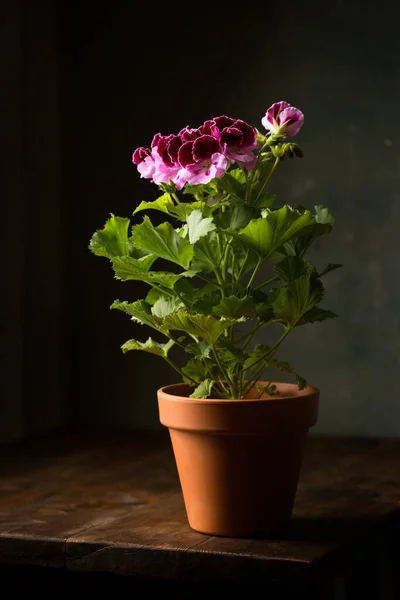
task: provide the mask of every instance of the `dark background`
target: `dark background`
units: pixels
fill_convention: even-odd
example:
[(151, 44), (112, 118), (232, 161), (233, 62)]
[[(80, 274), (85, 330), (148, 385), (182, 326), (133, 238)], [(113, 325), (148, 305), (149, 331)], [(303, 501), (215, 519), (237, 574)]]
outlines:
[(136, 146), (148, 146), (155, 132), (175, 133), (187, 124), (194, 127), (220, 113), (244, 119), (258, 128), (268, 106), (284, 99), (305, 112), (305, 125), (297, 139), (305, 153), (304, 160), (284, 163), (272, 183), (281, 203), (326, 204), (337, 218), (334, 231), (314, 249), (310, 257), (319, 266), (333, 261), (345, 266), (326, 277), (326, 307), (338, 313), (339, 319), (298, 329), (281, 349), (310, 383), (322, 389), (318, 433), (391, 436), (400, 435), (399, 367), (400, 363), (400, 285), (399, 281), (400, 219), (399, 177), (400, 173), (400, 4), (394, 1), (266, 2), (260, 6), (217, 3), (176, 8), (173, 3), (105, 2), (88, 3), (45, 0), (34, 4), (20, 0), (2, 9), (0, 44), (2, 82), (1, 107), (4, 158), (1, 162), (4, 207), (2, 232), (3, 260), (0, 439), (4, 441), (71, 424), (158, 428), (156, 389), (177, 379), (163, 360), (136, 351), (123, 355), (119, 346), (130, 337), (148, 338), (148, 332), (108, 306), (116, 299), (135, 301), (145, 290), (139, 283), (114, 281), (109, 261), (92, 256), (87, 247), (92, 233), (103, 225), (110, 213), (129, 217), (140, 200), (154, 200), (158, 189), (140, 177), (130, 161)]

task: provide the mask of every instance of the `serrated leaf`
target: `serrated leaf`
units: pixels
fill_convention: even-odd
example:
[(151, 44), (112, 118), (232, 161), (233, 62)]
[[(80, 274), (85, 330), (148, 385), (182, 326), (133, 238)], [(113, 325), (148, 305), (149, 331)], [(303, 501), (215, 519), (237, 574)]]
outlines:
[(331, 232), (334, 223), (334, 219), (328, 210), (321, 205), (315, 206), (315, 223), (303, 230), (302, 236), (285, 244), (285, 253), (291, 255), (304, 256), (307, 251), (316, 239)]
[(183, 194), (187, 194), (191, 195), (196, 198), (197, 201), (201, 201), (204, 197), (209, 196), (213, 196), (217, 194), (216, 184), (214, 180), (213, 180), (207, 184), (200, 184), (194, 185), (186, 183), (182, 191)]
[(192, 277), (196, 273), (192, 271), (187, 271), (177, 274), (164, 271), (147, 271), (138, 268), (136, 260), (125, 256), (112, 259), (112, 264), (116, 278), (126, 281), (133, 280), (142, 281), (151, 285), (162, 285), (167, 288), (173, 290), (175, 283), (180, 279), (184, 277)]
[(297, 383), (299, 390), (301, 390), (305, 388), (307, 384), (306, 380), (298, 374), (294, 368), (287, 362), (273, 358), (268, 360), (269, 365), (279, 370), (279, 371), (288, 373), (293, 375)]
[(190, 384), (192, 380), (197, 382), (205, 380), (209, 374), (209, 370), (213, 367), (215, 363), (211, 359), (200, 360), (196, 358), (190, 358), (187, 364), (181, 369), (185, 376), (183, 380)]
[(191, 244), (195, 244), (200, 238), (206, 235), (210, 232), (215, 230), (216, 228), (211, 217), (204, 218), (200, 209), (194, 209), (186, 219), (188, 227), (189, 240)]
[(333, 264), (329, 263), (319, 274), (318, 276), (321, 277), (330, 272), (337, 269), (342, 267), (344, 265), (340, 264)]
[(244, 296), (243, 298), (239, 298), (233, 295), (226, 297), (222, 298), (218, 304), (213, 306), (211, 309), (212, 314), (225, 317), (236, 318), (243, 316), (250, 313), (254, 310), (253, 299), (251, 295)]
[(252, 293), (253, 296), (254, 310), (256, 316), (263, 321), (268, 322), (274, 319), (274, 313), (271, 304), (269, 295), (259, 290), (257, 290)]
[(167, 315), (177, 310), (183, 306), (182, 302), (177, 298), (173, 298), (169, 297), (161, 296), (155, 302), (151, 309), (152, 314), (158, 317), (163, 318)]
[(133, 214), (135, 214), (140, 211), (147, 210), (155, 210), (171, 215), (171, 210), (174, 210), (175, 205), (169, 193), (165, 193), (154, 201), (146, 202), (148, 201), (142, 201), (134, 211)]
[(172, 313), (164, 318), (164, 325), (169, 329), (183, 331), (197, 338), (203, 339), (211, 345), (214, 345), (222, 333), (232, 324), (232, 320), (219, 320), (210, 315), (198, 314), (192, 314), (184, 310), (179, 310), (179, 311)]
[(288, 282), (292, 282), (304, 275), (308, 270), (314, 270), (312, 266), (307, 262), (300, 258), (296, 256), (289, 256), (274, 265), (274, 270), (278, 277), (283, 281)]
[(214, 230), (204, 237), (200, 238), (194, 246), (194, 258), (191, 266), (193, 270), (206, 272), (211, 271), (221, 264), (223, 258), (220, 245), (218, 243), (218, 235)]
[(150, 336), (147, 341), (144, 343), (133, 339), (129, 340), (122, 345), (121, 350), (125, 353), (131, 350), (140, 350), (166, 358), (170, 349), (174, 345), (174, 341), (170, 340), (166, 343), (160, 343), (156, 341), (155, 342)]
[(321, 281), (315, 277), (315, 272), (309, 271), (304, 275), (292, 282), (284, 284), (271, 294), (271, 303), (275, 316), (282, 320), (286, 324), (292, 327), (295, 326), (305, 313), (311, 309), (322, 299), (324, 290)]
[(244, 362), (243, 367), (244, 371), (248, 370), (252, 370), (254, 367), (258, 366), (259, 362), (266, 359), (271, 350), (270, 346), (263, 344), (257, 344), (250, 352), (249, 350), (247, 357)]
[(231, 177), (232, 177), (238, 182), (241, 184), (245, 184), (246, 182), (246, 174), (242, 171), (244, 170), (240, 169), (236, 168), (238, 169), (233, 169), (229, 171)]
[(134, 226), (132, 229), (132, 237), (135, 245), (148, 251), (159, 257), (177, 264), (188, 270), (193, 255), (193, 246), (187, 239), (180, 237), (169, 222), (165, 222), (156, 227), (154, 227), (149, 218), (145, 216), (142, 223)]
[(205, 399), (209, 397), (210, 397), (214, 383), (214, 381), (209, 379), (205, 379), (199, 386), (197, 386), (193, 393), (189, 395), (192, 398)]
[(219, 215), (215, 217), (215, 221), (218, 227), (228, 230), (243, 229), (249, 222), (251, 220), (259, 216), (259, 210), (256, 208), (241, 204), (237, 204), (220, 213)]
[(89, 249), (96, 255), (106, 257), (110, 259), (117, 256), (129, 255), (128, 232), (130, 221), (128, 218), (123, 218), (112, 215), (106, 222), (104, 228), (95, 232), (90, 240)]
[(195, 201), (193, 202), (182, 202), (178, 204), (174, 207), (173, 213), (178, 219), (182, 221), (186, 221), (187, 219), (194, 210), (200, 210), (203, 217), (210, 217), (214, 211), (219, 207), (209, 205), (203, 201)]
[(299, 320), (298, 325), (301, 325), (307, 323), (321, 322), (322, 321), (333, 318), (337, 318), (338, 315), (333, 312), (329, 310), (322, 309), (315, 306), (304, 314), (300, 321)]
[(207, 314), (211, 314), (213, 312), (213, 308), (220, 303), (221, 298), (218, 293), (209, 293), (202, 295), (199, 299), (195, 301), (192, 307), (193, 311)]
[(253, 219), (244, 229), (239, 232), (239, 238), (245, 246), (251, 248), (263, 259), (271, 258), (276, 250), (281, 246), (289, 241), (300, 235), (302, 230), (316, 221), (309, 211), (303, 213), (286, 205), (281, 208), (273, 211), (265, 209), (266, 216), (257, 219)]
[(245, 182), (239, 181), (237, 177), (231, 172), (225, 172), (224, 175), (218, 178), (217, 183), (219, 188), (230, 195), (233, 199), (239, 202), (243, 202), (245, 195)]
[(237, 371), (239, 366), (243, 364), (245, 360), (248, 355), (240, 348), (234, 346), (234, 344), (227, 341), (222, 344), (218, 345), (218, 355), (219, 359), (227, 368), (230, 373), (235, 374)]
[(274, 204), (275, 200), (275, 195), (271, 193), (264, 193), (258, 196), (257, 194), (254, 198), (250, 198), (249, 203), (251, 206), (259, 209), (262, 208), (269, 208)]
[(156, 316), (151, 313), (151, 307), (143, 300), (139, 300), (129, 304), (127, 301), (123, 301), (115, 300), (109, 308), (119, 310), (129, 315), (133, 321), (149, 326), (158, 331), (165, 330), (162, 319)]
[(186, 351), (192, 354), (199, 359), (204, 359), (209, 357), (211, 350), (210, 344), (203, 340), (201, 340), (197, 343), (191, 343), (186, 346)]

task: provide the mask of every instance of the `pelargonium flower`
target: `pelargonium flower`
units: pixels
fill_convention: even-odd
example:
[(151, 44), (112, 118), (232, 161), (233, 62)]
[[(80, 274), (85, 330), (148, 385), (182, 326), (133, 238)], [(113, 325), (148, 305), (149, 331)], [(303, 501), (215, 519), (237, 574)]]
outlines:
[(187, 126), (179, 132), (178, 136), (181, 138), (182, 142), (192, 141), (201, 136), (203, 132), (199, 129), (193, 129), (188, 126)]
[(280, 133), (288, 135), (289, 137), (293, 137), (298, 133), (304, 122), (304, 114), (298, 109), (292, 106), (288, 103), (284, 101), (281, 101), (274, 104), (267, 110), (266, 114), (261, 121), (263, 126), (268, 130), (276, 134)]
[(229, 161), (223, 153), (223, 149), (220, 143), (215, 137), (208, 135), (203, 135), (191, 141), (184, 142), (180, 148), (178, 154), (178, 159), (182, 169), (180, 173), (181, 178), (189, 183), (194, 185), (207, 183), (213, 179), (222, 175), (230, 165)]
[(251, 126), (245, 122), (239, 119), (236, 120), (226, 116), (221, 116), (213, 119), (213, 126), (210, 127), (211, 133), (221, 142), (225, 156), (233, 162), (235, 161), (244, 166), (249, 170), (253, 169), (256, 163), (256, 157), (253, 152), (257, 145), (257, 141), (256, 130)]
[(138, 147), (134, 152), (132, 156), (132, 162), (136, 165), (139, 172), (142, 178), (152, 179), (153, 175), (155, 171), (155, 162), (150, 149), (142, 147)]
[(150, 179), (156, 184), (173, 182), (178, 190), (182, 188), (185, 182), (180, 176), (181, 166), (178, 161), (178, 153), (179, 149), (182, 144), (182, 139), (178, 136), (173, 135), (163, 136), (158, 132), (153, 138), (151, 146), (151, 150), (143, 148), (139, 148), (134, 152), (132, 160), (136, 165), (142, 177)]

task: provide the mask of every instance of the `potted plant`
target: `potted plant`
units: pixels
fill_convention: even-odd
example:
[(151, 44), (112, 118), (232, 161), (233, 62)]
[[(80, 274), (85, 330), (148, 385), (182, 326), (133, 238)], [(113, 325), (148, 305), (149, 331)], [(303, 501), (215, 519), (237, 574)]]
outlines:
[[(340, 265), (330, 263), (320, 272), (305, 258), (314, 241), (332, 231), (333, 219), (327, 208), (319, 205), (310, 210), (300, 205), (278, 204), (267, 186), (284, 159), (303, 156), (299, 147), (292, 139), (303, 125), (304, 114), (284, 101), (273, 104), (262, 119), (263, 132), (239, 119), (222, 116), (207, 120), (198, 128), (185, 127), (177, 135), (155, 135), (150, 148), (137, 148), (131, 157), (141, 176), (150, 180), (162, 192), (155, 200), (139, 202), (130, 219), (111, 214), (104, 226), (93, 234), (88, 248), (96, 255), (109, 258), (116, 279), (148, 283), (147, 296), (131, 301), (116, 300), (110, 307), (124, 312), (134, 321), (154, 331), (147, 340), (128, 339), (121, 351), (142, 350), (165, 360), (179, 375), (179, 382), (157, 390), (160, 422), (169, 429), (190, 527), (200, 532), (224, 536), (254, 536), (274, 532), (291, 519), (307, 431), (317, 422), (319, 390), (309, 385), (280, 355), (281, 345), (295, 328), (337, 316), (319, 305), (324, 295), (323, 276)], [(141, 212), (162, 212), (161, 224), (154, 225), (149, 215)], [(282, 372), (294, 377), (292, 384), (278, 378)]]

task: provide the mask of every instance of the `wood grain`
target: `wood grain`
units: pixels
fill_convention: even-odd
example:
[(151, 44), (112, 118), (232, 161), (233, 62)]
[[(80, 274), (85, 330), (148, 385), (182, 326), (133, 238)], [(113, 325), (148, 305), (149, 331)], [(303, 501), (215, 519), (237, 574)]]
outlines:
[(400, 492), (398, 477), (400, 470), (400, 440), (366, 440), (310, 438), (307, 443), (292, 523), (279, 536), (259, 539), (216, 538), (195, 532), (188, 525), (169, 437), (165, 431), (142, 432), (130, 431), (66, 433), (3, 446), (0, 458), (0, 564), (52, 566), (75, 573), (106, 573), (158, 581), (178, 581), (186, 584), (254, 586), (268, 583), (276, 588), (304, 590), (325, 585), (340, 576), (350, 577), (359, 557), (368, 552), (371, 557), (393, 523), (397, 523)]

